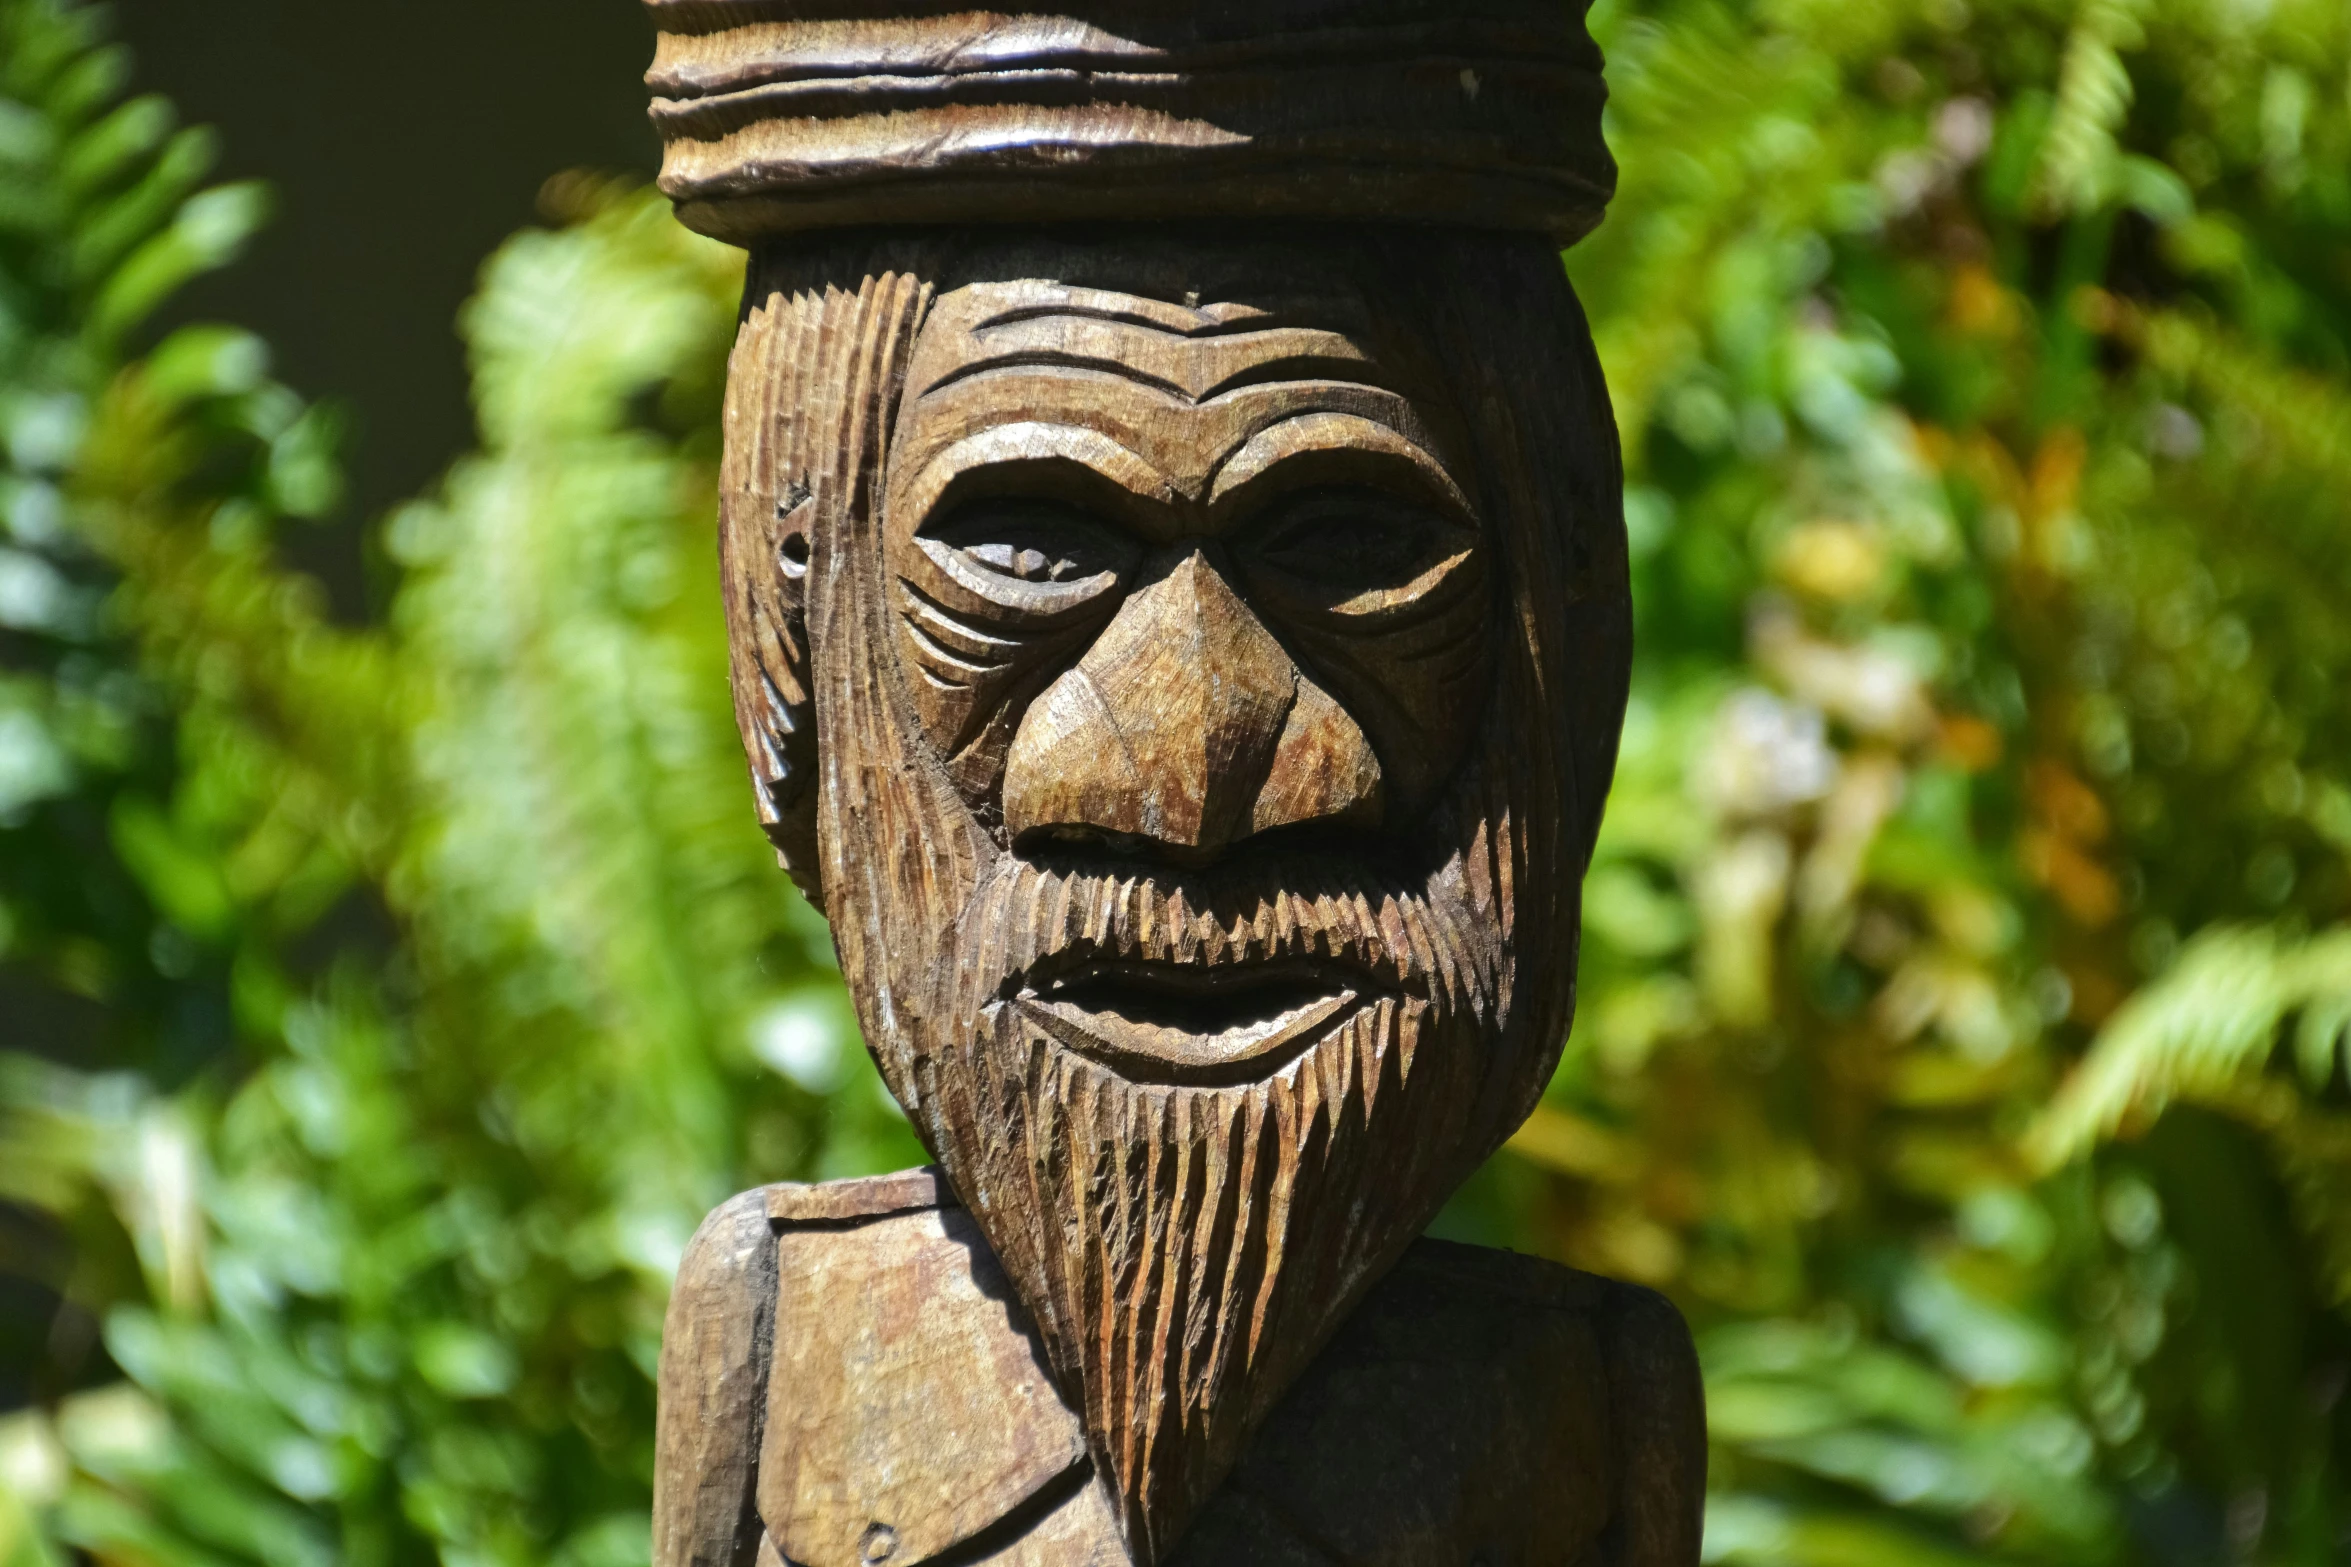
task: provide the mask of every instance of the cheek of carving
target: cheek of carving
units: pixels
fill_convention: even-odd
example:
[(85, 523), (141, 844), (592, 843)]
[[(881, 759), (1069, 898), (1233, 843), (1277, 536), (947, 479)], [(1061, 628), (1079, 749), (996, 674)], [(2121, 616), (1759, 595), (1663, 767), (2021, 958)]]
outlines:
[(1302, 674), (1294, 702), (1267, 778), (1253, 806), (1251, 831), (1260, 832), (1319, 822), (1364, 830), (1382, 825), (1388, 800), (1383, 770), (1361, 727), (1318, 683)]
[(1436, 549), (1437, 559), (1397, 586), (1356, 587), (1351, 575), (1390, 576), (1377, 561), (1350, 569), (1347, 552), (1360, 542), (1341, 529), (1280, 529), (1240, 550), (1249, 594), (1368, 738), (1382, 765), (1390, 807), (1400, 817), (1416, 812), (1438, 795), (1482, 722), (1493, 680), (1494, 602), (1484, 546), (1468, 542)]
[(900, 649), (918, 717), (960, 791), (977, 806), (984, 806), (996, 787), (1018, 717), (1028, 703), (1104, 623), (1135, 551), (1122, 540), (1042, 508), (999, 505), (942, 529), (943, 536), (912, 537), (899, 548), (895, 589)]
[(1084, 633), (1061, 628), (1023, 635), (1001, 633), (958, 615), (911, 583), (899, 583), (901, 649), (917, 714), (958, 789), (975, 804), (984, 803), (999, 777), (1017, 714), (1073, 649)]

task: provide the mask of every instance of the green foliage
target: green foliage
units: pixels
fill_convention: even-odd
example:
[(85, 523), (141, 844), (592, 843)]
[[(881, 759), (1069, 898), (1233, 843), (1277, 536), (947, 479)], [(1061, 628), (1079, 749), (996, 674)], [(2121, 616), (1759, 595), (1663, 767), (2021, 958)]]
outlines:
[[(2351, 18), (2331, 4), (2237, 9), (2158, 0), (1626, 1), (1603, 9), (1623, 193), (1607, 225), (1568, 260), (1593, 316), (1628, 444), (1642, 655), (1618, 787), (1588, 888), (1584, 1001), (1567, 1068), (1513, 1153), (1546, 1176), (1498, 1172), (1474, 1198), (1486, 1233), (1668, 1288), (1701, 1326), (1717, 1446), (1710, 1556), (1727, 1562), (2335, 1560), (2345, 1492), (2334, 1417), (2345, 1185), (2332, 1094), (2340, 942), (2215, 934), (2180, 957), (2183, 934), (2231, 922), (2340, 921), (2346, 900), (2342, 516), (2351, 208)], [(2208, 1118), (2066, 1167), (2176, 1097)], [(2291, 1013), (2311, 1075), (2259, 1074)], [(2289, 1203), (2305, 1239), (2243, 1245)], [(2101, 1028), (2088, 1069), (2050, 1101)]]
[[(2340, 1401), (2351, 1356), (2351, 1128), (2342, 1109), (2351, 996), (2351, 641), (2340, 499), (2351, 477), (2351, 15), (2332, 0), (1611, 0), (1601, 10), (1624, 195), (1570, 262), (1607, 362), (1628, 452), (1641, 654), (1618, 785), (1587, 890), (1583, 1011), (1550, 1098), (1446, 1223), (1670, 1290), (1700, 1329), (1716, 1448), (1708, 1559), (1736, 1564), (2336, 1562), (2351, 1515)], [(482, 445), (384, 530), (400, 584), (386, 624), (335, 626), (275, 542), (335, 496), (335, 420), (271, 381), (261, 344), (226, 328), (186, 329), (139, 355), (143, 321), (182, 281), (230, 257), (263, 208), (250, 188), (203, 189), (209, 144), (152, 100), (121, 101), (122, 61), (66, 0), (0, 0), (0, 1009), (30, 1022), (0, 1053), (0, 1262), (40, 1309), (0, 1308), (1, 1406), (0, 1567), (88, 1556), (125, 1563), (642, 1561), (653, 1353), (668, 1268), (704, 1208), (754, 1181), (896, 1167), (919, 1156), (857, 1049), (820, 922), (790, 894), (754, 828), (728, 712), (709, 535), (719, 394), (740, 260), (681, 231), (652, 197), (575, 177), (550, 186), (550, 219), (492, 257), (468, 316)]]
[[(2265, 1136), (2315, 1246), (2312, 1260), (2330, 1305), (2351, 1306), (2351, 1120), (2328, 1102), (2351, 1060), (2351, 929), (2337, 927), (2315, 937), (2283, 937), (2272, 929), (2219, 926), (2199, 934), (2162, 976), (2133, 995), (2105, 1024), (2090, 1055), (2034, 1128), (2033, 1151), (2048, 1166), (2078, 1157), (2126, 1128), (2142, 1133), (2174, 1102), (2197, 1105), (2235, 1119)], [(2268, 1070), (2279, 1055), (2289, 1056), (2292, 1070)]]
[(725, 692), (723, 633), (708, 560), (718, 390), (740, 259), (683, 233), (650, 197), (572, 184), (566, 231), (524, 235), (492, 262), (469, 318), (485, 446), (389, 528), (403, 582), (386, 627), (339, 628), (272, 546), (285, 521), (325, 511), (336, 488), (333, 421), (269, 380), (262, 346), (226, 328), (193, 327), (128, 360), (140, 320), (191, 274), (224, 259), (261, 209), (249, 189), (196, 190), (202, 165), (153, 103), (111, 104), (122, 67), (82, 8), (7, 0), (19, 247), (9, 253), (10, 544), (0, 602), (20, 607), (7, 653), (0, 902), (11, 1012), (32, 1024), (0, 1058), (0, 1197), (48, 1220), (9, 1225), (5, 1265), (49, 1303), (6, 1360), (33, 1368), (32, 1408), (0, 1419), (0, 1558), (49, 1561), (60, 1549), (139, 1563), (641, 1560), (645, 1552), (652, 1367), (668, 1274), (703, 1210), (756, 1180), (899, 1167), (920, 1154), (856, 1050), (820, 923), (790, 894), (752, 820)]

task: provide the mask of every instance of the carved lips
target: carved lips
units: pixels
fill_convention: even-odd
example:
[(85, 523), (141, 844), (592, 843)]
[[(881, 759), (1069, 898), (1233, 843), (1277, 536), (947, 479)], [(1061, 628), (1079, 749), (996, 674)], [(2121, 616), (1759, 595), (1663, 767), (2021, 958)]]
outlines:
[(1372, 977), (1317, 963), (1270, 963), (1228, 967), (1142, 962), (1089, 962), (1023, 987), (1014, 1000), (1026, 1016), (1059, 1043), (1132, 1081), (1213, 1085), (1241, 1081), (1275, 1072), (1355, 1015), (1378, 994)]

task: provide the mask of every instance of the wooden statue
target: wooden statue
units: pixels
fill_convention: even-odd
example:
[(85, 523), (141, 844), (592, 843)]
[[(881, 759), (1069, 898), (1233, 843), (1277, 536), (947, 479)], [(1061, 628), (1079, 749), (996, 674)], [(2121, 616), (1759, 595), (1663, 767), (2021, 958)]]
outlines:
[(687, 223), (753, 252), (729, 395), (722, 546), (738, 708), (762, 817), (791, 875), (827, 911), (871, 1051), (940, 1169), (745, 1195), (710, 1217), (685, 1258), (663, 1348), (655, 1555), (658, 1567), (1122, 1567), (1126, 1564), (1645, 1567), (1695, 1563), (1705, 1438), (1687, 1330), (1659, 1297), (1531, 1259), (1418, 1239), (1446, 1197), (1530, 1112), (1556, 1064), (1573, 1010), (1580, 885), (1613, 764), (1631, 649), (1619, 459), (1604, 384), (1556, 252), (1596, 223), (1612, 188), (1597, 51), (1564, 0), (1068, 0), (1052, 15), (959, 11), (925, 0), (653, 0), (665, 185)]

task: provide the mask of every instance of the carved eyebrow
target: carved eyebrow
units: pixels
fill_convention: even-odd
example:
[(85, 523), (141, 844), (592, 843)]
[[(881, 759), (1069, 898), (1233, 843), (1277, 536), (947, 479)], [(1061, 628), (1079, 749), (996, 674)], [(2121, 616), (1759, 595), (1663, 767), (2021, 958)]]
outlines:
[(1083, 374), (1107, 375), (1141, 385), (1186, 402), (1194, 400), (1189, 389), (1173, 381), (1153, 375), (1124, 362), (1073, 353), (1064, 350), (1033, 348), (982, 357), (956, 367), (928, 383), (918, 396), (928, 397), (988, 373), (1035, 368), (1048, 368)]
[(1225, 512), (1265, 485), (1331, 464), (1373, 458), (1383, 467), (1409, 469), (1421, 487), (1464, 523), (1474, 520), (1476, 509), (1440, 459), (1424, 446), (1386, 424), (1354, 414), (1320, 411), (1283, 420), (1257, 432), (1221, 465), (1211, 485), (1208, 499), (1211, 512)]
[(1235, 371), (1201, 393), (1197, 401), (1204, 404), (1227, 395), (1266, 385), (1286, 383), (1343, 383), (1407, 396), (1403, 381), (1385, 374), (1380, 363), (1367, 357), (1321, 355), (1304, 351), (1258, 362)]
[(931, 515), (952, 493), (970, 486), (992, 484), (1019, 470), (1080, 471), (1107, 489), (1141, 504), (1128, 508), (1138, 522), (1150, 523), (1149, 511), (1175, 506), (1178, 495), (1165, 475), (1145, 458), (1097, 429), (1034, 420), (997, 425), (957, 441), (935, 454), (915, 475), (893, 505), (904, 505), (917, 524)]
[(1013, 308), (964, 334), (972, 356), (946, 369), (914, 393), (922, 399), (987, 373), (1027, 368), (1110, 376), (1195, 405), (1250, 386), (1289, 381), (1342, 381), (1403, 393), (1377, 359), (1344, 333), (1299, 325), (1267, 325), (1273, 318), (1263, 315), (1223, 332), (1195, 333), (1136, 311), (1036, 306)]

